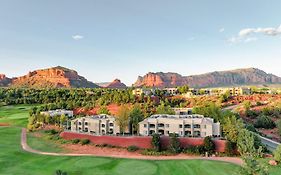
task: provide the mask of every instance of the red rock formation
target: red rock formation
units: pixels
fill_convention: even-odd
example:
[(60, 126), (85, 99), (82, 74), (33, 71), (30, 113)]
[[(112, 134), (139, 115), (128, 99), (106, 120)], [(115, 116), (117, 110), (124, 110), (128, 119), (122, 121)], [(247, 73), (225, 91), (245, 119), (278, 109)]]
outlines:
[(68, 88), (73, 87), (87, 87), (92, 88), (99, 87), (93, 83), (88, 81), (83, 77), (78, 75), (77, 71), (71, 70), (63, 67), (57, 66), (59, 67), (54, 67), (52, 68), (33, 71), (24, 76), (16, 78), (12, 80), (12, 86), (15, 87), (28, 87), (41, 88), (50, 87), (48, 88), (64, 87)]
[(176, 73), (161, 73), (163, 72), (151, 73), (151, 72), (142, 77), (138, 77), (138, 79), (134, 85), (136, 87), (144, 86), (153, 87), (173, 87), (185, 85), (189, 85), (191, 87), (204, 87), (227, 86), (245, 85), (252, 84), (250, 85), (260, 84), (281, 84), (281, 78), (277, 76), (271, 74), (267, 74), (267, 73), (261, 70), (254, 68), (249, 68), (247, 69), (240, 69), (228, 71), (213, 72), (199, 75), (187, 76), (182, 76)]
[(115, 80), (106, 86), (106, 88), (110, 88), (123, 89), (127, 88), (127, 86), (118, 79), (115, 79)]

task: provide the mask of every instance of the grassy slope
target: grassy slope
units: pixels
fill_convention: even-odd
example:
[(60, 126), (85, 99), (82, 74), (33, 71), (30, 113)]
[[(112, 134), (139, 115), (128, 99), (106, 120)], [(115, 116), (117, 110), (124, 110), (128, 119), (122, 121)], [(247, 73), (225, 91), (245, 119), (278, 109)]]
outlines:
[[(133, 175), (143, 174), (147, 175), (154, 174), (178, 174), (199, 175), (203, 174), (214, 175), (228, 175), (233, 174), (238, 170), (237, 166), (232, 164), (212, 161), (192, 160), (157, 161), (135, 160), (107, 158), (85, 157), (61, 157), (38, 155), (26, 152), (21, 149), (20, 142), (20, 128), (13, 126), (25, 126), (27, 122), (26, 121), (29, 106), (15, 106), (13, 107), (1, 107), (0, 110), (0, 122), (8, 122), (12, 124), (12, 127), (0, 127), (0, 137), (1, 135), (0, 144), (0, 174), (17, 174), (26, 175), (35, 174), (48, 175), (53, 174), (55, 170), (60, 169), (74, 175), (87, 175), (100, 174), (98, 175), (109, 174), (111, 175), (116, 174), (135, 174)], [(34, 140), (30, 142), (37, 143)]]
[(27, 142), (30, 147), (37, 150), (45, 152), (66, 152), (60, 145), (55, 142), (48, 139), (46, 134), (40, 132), (36, 132), (40, 134), (41, 133), (42, 136), (38, 137), (35, 136), (34, 133), (28, 133), (27, 136)]

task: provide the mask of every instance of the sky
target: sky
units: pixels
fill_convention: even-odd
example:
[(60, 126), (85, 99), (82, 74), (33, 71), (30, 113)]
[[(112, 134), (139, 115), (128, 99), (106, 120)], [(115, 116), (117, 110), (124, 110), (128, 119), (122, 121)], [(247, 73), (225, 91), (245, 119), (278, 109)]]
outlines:
[(185, 75), (190, 75), (222, 70), (253, 67), (281, 76), (281, 0), (266, 1), (262, 0), (166, 0), (52, 0), (45, 1), (41, 0), (0, 0), (0, 73), (4, 73), (9, 77), (24, 75), (30, 71), (59, 65), (76, 70), (81, 75), (94, 82), (108, 82), (118, 78), (128, 85), (134, 83), (139, 75), (143, 76), (148, 72), (175, 72)]

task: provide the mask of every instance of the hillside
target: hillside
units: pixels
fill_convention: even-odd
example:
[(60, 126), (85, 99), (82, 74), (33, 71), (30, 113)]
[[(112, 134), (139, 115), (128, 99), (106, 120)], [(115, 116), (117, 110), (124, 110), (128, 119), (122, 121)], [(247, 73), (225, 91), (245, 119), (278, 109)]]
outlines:
[(52, 68), (37, 70), (30, 72), (27, 75), (16, 78), (13, 78), (12, 81), (11, 86), (14, 87), (23, 87), (42, 88), (46, 87), (53, 88), (58, 88), (63, 87), (68, 88), (72, 87), (77, 88), (81, 87), (90, 88), (94, 88), (98, 87), (97, 85), (93, 83), (88, 81), (88, 80), (81, 76), (75, 71), (70, 69), (58, 66)]
[(105, 86), (105, 88), (122, 89), (124, 89), (128, 87), (118, 79), (115, 79), (114, 81)]
[(137, 87), (143, 86), (154, 87), (173, 87), (185, 85), (189, 85), (191, 87), (210, 87), (227, 86), (248, 85), (271, 84), (277, 84), (281, 83), (281, 78), (275, 75), (267, 73), (261, 70), (254, 68), (247, 68), (245, 69), (239, 69), (227, 71), (217, 71), (209, 73), (199, 75), (185, 76), (175, 73), (165, 73), (161, 72), (153, 73), (150, 72), (143, 77), (139, 76), (134, 86)]

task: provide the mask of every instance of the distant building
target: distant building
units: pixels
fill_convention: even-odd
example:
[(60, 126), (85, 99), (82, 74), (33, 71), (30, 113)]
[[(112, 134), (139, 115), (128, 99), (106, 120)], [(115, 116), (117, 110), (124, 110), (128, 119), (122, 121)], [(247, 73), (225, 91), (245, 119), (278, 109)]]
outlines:
[(217, 96), (227, 93), (225, 92), (229, 92), (230, 96), (248, 95), (252, 94), (251, 88), (245, 87), (233, 87), (229, 88), (220, 88), (202, 89), (195, 89), (191, 88), (186, 94), (184, 94), (185, 97), (190, 98), (196, 96), (206, 96), (208, 95), (213, 96)]
[(175, 110), (175, 115), (192, 115), (192, 108), (173, 108), (174, 112)]
[(170, 133), (175, 133), (179, 135), (181, 137), (204, 137), (208, 136), (219, 137), (221, 134), (220, 123), (214, 123), (214, 120), (211, 118), (205, 118), (204, 116), (200, 115), (170, 115), (160, 114), (158, 115), (153, 115), (150, 117), (139, 123), (139, 133), (144, 136), (148, 136), (153, 134), (156, 133), (163, 135), (169, 136)]
[(49, 115), (51, 117), (64, 115), (68, 118), (72, 118), (73, 116), (73, 111), (71, 110), (57, 109), (58, 110), (53, 110), (41, 112), (40, 114), (47, 115)]
[(90, 133), (88, 134), (99, 135), (114, 135), (119, 134), (120, 130), (118, 125), (116, 123), (116, 118), (112, 116), (104, 114), (100, 114), (102, 115), (89, 116), (75, 119), (71, 121), (71, 131), (75, 132)]
[(162, 90), (166, 91), (168, 95), (172, 95), (173, 96), (177, 94), (178, 93), (178, 89), (176, 88), (165, 88)]
[(133, 95), (140, 96), (143, 94), (143, 95), (147, 96), (153, 94), (154, 94), (154, 89), (142, 88), (137, 88), (132, 91)]

